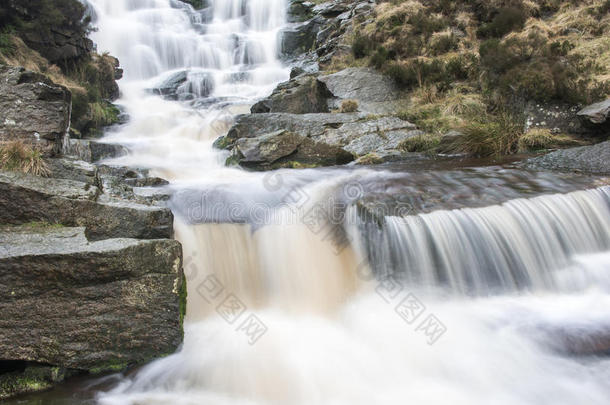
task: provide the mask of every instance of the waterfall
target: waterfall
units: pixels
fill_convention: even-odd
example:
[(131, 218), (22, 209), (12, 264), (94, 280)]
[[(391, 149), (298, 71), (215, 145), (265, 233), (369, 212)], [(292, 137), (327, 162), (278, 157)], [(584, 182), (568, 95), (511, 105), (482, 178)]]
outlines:
[[(87, 0), (97, 31), (92, 34), (99, 51), (117, 55), (125, 72), (118, 102), (130, 117), (128, 123), (108, 132), (104, 141), (124, 144), (131, 153), (106, 163), (144, 167), (170, 181), (177, 239), (183, 244), (188, 303), (183, 347), (176, 353), (150, 363), (130, 375), (117, 375), (118, 384), (99, 392), (95, 400), (101, 405), (230, 405), (247, 404), (276, 405), (441, 404), (470, 405), (607, 404), (610, 395), (608, 358), (573, 359), (565, 355), (576, 338), (588, 343), (594, 335), (608, 336), (610, 325), (610, 188), (606, 187), (566, 193), (581, 188), (562, 177), (496, 169), (431, 173), (417, 177), (412, 173), (354, 168), (285, 170), (272, 174), (280, 180), (273, 184), (267, 175), (225, 167), (226, 152), (213, 149), (212, 141), (228, 132), (236, 114), (247, 113), (252, 104), (290, 76), (278, 57), (278, 42), (289, 0), (207, 0), (202, 11), (177, 0)], [(459, 204), (460, 198), (442, 198), (449, 193), (485, 196), (476, 208), (448, 209), (403, 216), (383, 216), (376, 222), (365, 220), (354, 198), (339, 201), (340, 221), (306, 221), (302, 218), (355, 183), (380, 194), (397, 187), (431, 208), (436, 200)], [(304, 204), (285, 204), (304, 196)]]
[(455, 292), (466, 293), (487, 294), (496, 291), (530, 288), (534, 290), (558, 288), (555, 271), (567, 267), (575, 255), (610, 250), (610, 186), (597, 189), (528, 199), (511, 200), (502, 205), (484, 208), (441, 211), (405, 217), (386, 217), (384, 233), (380, 240), (372, 242), (373, 248), (386, 250), (377, 263), (378, 272), (386, 276), (392, 275), (409, 283), (432, 286), (445, 285)]

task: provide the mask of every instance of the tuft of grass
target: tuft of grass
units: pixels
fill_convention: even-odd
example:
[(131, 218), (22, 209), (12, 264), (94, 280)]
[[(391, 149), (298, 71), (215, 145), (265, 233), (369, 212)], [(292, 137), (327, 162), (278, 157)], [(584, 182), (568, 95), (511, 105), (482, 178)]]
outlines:
[(418, 135), (408, 138), (404, 140), (399, 144), (398, 148), (407, 152), (429, 152), (435, 150), (440, 144), (441, 140), (441, 136), (437, 134), (432, 134), (427, 133)]
[(480, 157), (497, 156), (515, 153), (518, 149), (518, 143), (523, 131), (523, 120), (507, 112), (500, 112), (494, 115), (490, 114), (474, 117), (457, 129), (464, 135), (455, 139), (452, 143), (447, 146), (447, 151), (453, 153), (461, 153)]
[(356, 100), (346, 99), (348, 100), (343, 100), (341, 104), (340, 111), (342, 113), (350, 113), (357, 112), (358, 110), (359, 105), (357, 101)]
[(51, 173), (39, 150), (30, 146), (19, 140), (13, 140), (0, 145), (0, 167), (5, 170), (13, 171), (17, 171), (30, 174), (37, 176), (47, 177)]
[(518, 142), (518, 148), (520, 152), (532, 151), (580, 145), (580, 142), (564, 134), (554, 134), (548, 129), (539, 129), (532, 129), (520, 136)]

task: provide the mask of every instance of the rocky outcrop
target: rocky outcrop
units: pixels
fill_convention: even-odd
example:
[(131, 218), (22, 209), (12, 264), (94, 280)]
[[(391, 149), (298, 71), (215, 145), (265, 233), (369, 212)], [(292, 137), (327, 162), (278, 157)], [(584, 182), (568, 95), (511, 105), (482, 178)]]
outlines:
[(354, 156), (340, 147), (321, 142), (317, 142), (308, 137), (285, 131), (279, 131), (250, 138), (237, 139), (231, 159), (244, 167), (259, 170), (266, 170), (287, 167), (328, 166), (345, 164), (353, 160)]
[(339, 109), (343, 100), (355, 100), (358, 104), (358, 110), (362, 112), (374, 114), (380, 114), (399, 111), (403, 96), (392, 79), (389, 78), (370, 68), (347, 68), (336, 73), (318, 76), (318, 80), (326, 85), (326, 87), (333, 97), (328, 100), (330, 108)]
[(311, 2), (292, 0), (289, 8), (288, 19), (292, 24), (282, 31), (281, 53), (286, 57), (291, 57), (310, 52), (309, 58), (318, 61), (322, 64), (327, 64), (331, 59), (333, 55), (349, 52), (349, 40), (353, 30), (353, 22), (364, 18), (373, 8), (375, 0), (361, 0), (357, 1), (345, 0), (334, 0), (315, 5)]
[(71, 94), (65, 87), (54, 84), (46, 76), (28, 71), (22, 68), (2, 66), (0, 70), (0, 110), (2, 114), (0, 121), (0, 141), (8, 141), (18, 139), (35, 146), (42, 151), (45, 156), (57, 155), (61, 150), (63, 140), (69, 126), (71, 106)]
[(41, 4), (41, 2), (26, 2), (19, 0), (6, 0), (2, 5), (3, 17), (8, 18), (9, 23), (20, 28), (23, 39), (29, 47), (37, 51), (51, 63), (63, 66), (82, 58), (88, 57), (93, 49), (93, 43), (87, 36), (87, 24), (85, 20), (85, 8), (81, 3), (59, 2), (48, 2), (52, 4)]
[(582, 172), (586, 173), (606, 175), (610, 174), (610, 141), (606, 141), (595, 145), (572, 148), (552, 152), (543, 156), (527, 160), (524, 164), (526, 167), (534, 169), (553, 170), (573, 172)]
[(610, 98), (604, 101), (590, 105), (580, 110), (577, 114), (584, 122), (587, 127), (594, 129), (607, 135), (610, 134)]
[(180, 243), (170, 240), (112, 239), (89, 243), (82, 228), (45, 227), (39, 228), (25, 226), (16, 228), (0, 227), (0, 310), (3, 315), (0, 321), (0, 350), (3, 360), (34, 362), (53, 365), (65, 369), (87, 370), (97, 372), (122, 369), (131, 364), (139, 364), (159, 355), (173, 353), (182, 341), (181, 319), (178, 315), (184, 305), (184, 285), (181, 267), (182, 263)]
[[(277, 138), (278, 131), (287, 131), (301, 138), (309, 138), (318, 145), (323, 144), (327, 147), (338, 147), (355, 156), (360, 156), (375, 152), (382, 153), (397, 149), (399, 144), (406, 139), (420, 133), (413, 124), (395, 117), (369, 117), (365, 115), (356, 113), (316, 114), (297, 114), (271, 113), (267, 114), (258, 114), (242, 115), (238, 117), (235, 124), (226, 137), (220, 139), (216, 142), (216, 146), (232, 149), (241, 142), (242, 147), (251, 147), (255, 142), (238, 141), (242, 139), (258, 138), (257, 142), (269, 143), (269, 134), (274, 134), (273, 138)], [(328, 165), (321, 158), (316, 165)], [(309, 162), (316, 161), (316, 156), (312, 156)], [(305, 156), (301, 155), (302, 159), (296, 161), (306, 161)]]
[(43, 178), (19, 173), (0, 171), (0, 223), (9, 224), (22, 224), (32, 222), (45, 222), (70, 226), (85, 226), (88, 238), (95, 240), (120, 237), (137, 238), (171, 238), (173, 234), (173, 217), (170, 210), (164, 207), (115, 197), (101, 192), (97, 185), (73, 180), (54, 178)]
[(289, 81), (278, 85), (271, 95), (267, 98), (255, 104), (251, 109), (251, 113), (269, 113), (284, 112), (296, 114), (317, 113), (329, 112), (328, 100), (332, 95), (328, 90), (324, 83), (320, 82), (315, 75), (300, 75)]

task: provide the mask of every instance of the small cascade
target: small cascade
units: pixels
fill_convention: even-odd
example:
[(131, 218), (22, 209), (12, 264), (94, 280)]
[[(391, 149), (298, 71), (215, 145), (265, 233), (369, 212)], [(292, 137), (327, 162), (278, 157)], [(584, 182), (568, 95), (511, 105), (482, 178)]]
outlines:
[(376, 251), (372, 258), (377, 273), (383, 277), (391, 276), (413, 285), (445, 287), (456, 293), (484, 295), (527, 288), (533, 290), (558, 288), (554, 272), (568, 266), (575, 255), (604, 251), (610, 249), (610, 186), (591, 190), (543, 196), (531, 199), (515, 199), (500, 205), (483, 208), (442, 211), (404, 217), (386, 217), (383, 231), (379, 238), (369, 238), (370, 248)]

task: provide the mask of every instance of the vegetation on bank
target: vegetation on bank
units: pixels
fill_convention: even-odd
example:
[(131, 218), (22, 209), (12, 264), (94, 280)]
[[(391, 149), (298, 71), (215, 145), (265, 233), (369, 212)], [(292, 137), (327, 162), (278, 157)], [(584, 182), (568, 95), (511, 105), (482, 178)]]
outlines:
[[(501, 154), (573, 144), (573, 140), (563, 134), (554, 134), (547, 130), (524, 134), (525, 124), (522, 114), (525, 101), (578, 105), (602, 100), (610, 94), (610, 0), (563, 1), (559, 0), (455, 0), (385, 0), (376, 7), (372, 20), (358, 25), (352, 40), (352, 55), (334, 61), (330, 68), (370, 65), (392, 77), (409, 95), (410, 102), (399, 115), (419, 126), (427, 134), (406, 141), (403, 146), (408, 151), (441, 150), (448, 153), (470, 153), (478, 155)], [(441, 136), (452, 130), (459, 131), (463, 136), (441, 142)]]
[[(109, 103), (118, 96), (118, 87), (115, 80), (121, 77), (117, 59), (107, 54), (100, 55), (86, 47), (88, 41), (87, 37), (92, 28), (84, 6), (77, 0), (20, 0), (19, 2), (9, 1), (0, 7), (0, 63), (15, 66), (22, 66), (29, 70), (47, 75), (53, 81), (68, 88), (72, 94), (72, 106), (71, 127), (77, 135), (90, 136), (98, 134), (99, 128), (118, 122), (119, 111)], [(54, 43), (52, 39), (57, 32), (72, 38), (72, 42), (83, 45), (83, 49), (73, 57), (57, 58), (58, 52), (53, 52)]]
[(39, 150), (19, 140), (0, 143), (0, 169), (4, 170), (21, 172), (31, 174), (38, 176), (48, 176), (50, 171)]

